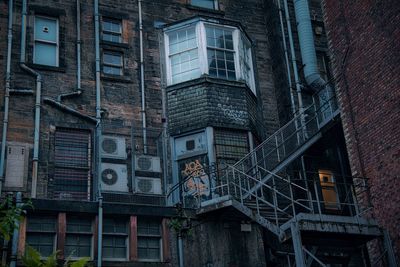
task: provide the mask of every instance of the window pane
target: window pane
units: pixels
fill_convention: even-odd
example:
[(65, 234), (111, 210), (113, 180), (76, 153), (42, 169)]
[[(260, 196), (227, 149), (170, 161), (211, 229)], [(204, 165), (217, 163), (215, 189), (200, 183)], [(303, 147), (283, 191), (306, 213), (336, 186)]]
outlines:
[(103, 73), (107, 74), (116, 75), (122, 75), (122, 71), (121, 68), (117, 67), (105, 66), (103, 66)]
[(49, 233), (27, 233), (27, 244), (36, 249), (43, 256), (48, 256), (53, 253), (54, 245), (54, 240), (55, 234)]
[(122, 64), (122, 57), (121, 55), (106, 53), (104, 53), (103, 56), (103, 62), (107, 64), (117, 65), (121, 66)]
[(211, 9), (215, 9), (214, 1), (216, 0), (193, 0), (191, 1), (192, 5), (201, 7)]
[(46, 44), (48, 43), (35, 42), (34, 55), (34, 63), (37, 64), (52, 66), (57, 66), (57, 48), (56, 44)]
[(55, 224), (56, 222), (54, 217), (29, 217), (27, 221), (27, 230), (30, 231), (51, 231), (55, 232)]
[(48, 41), (56, 43), (57, 41), (57, 30), (58, 32), (57, 25), (57, 21), (56, 19), (52, 19), (41, 17), (35, 17), (35, 40), (41, 40)]

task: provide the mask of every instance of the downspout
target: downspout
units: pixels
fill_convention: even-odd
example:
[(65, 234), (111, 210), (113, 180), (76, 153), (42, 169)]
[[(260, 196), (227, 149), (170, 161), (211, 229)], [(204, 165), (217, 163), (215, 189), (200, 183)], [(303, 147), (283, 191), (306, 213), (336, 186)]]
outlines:
[(22, 5), (22, 11), (21, 34), (21, 41), (20, 62), (20, 66), (23, 70), (31, 75), (36, 77), (36, 88), (35, 111), (34, 134), (34, 143), (32, 172), (32, 176), (31, 197), (35, 198), (36, 196), (38, 172), (39, 150), (40, 127), (41, 99), (42, 76), (37, 72), (29, 67), (25, 64), (26, 60), (26, 36), (27, 18), (26, 20), (27, 12), (27, 0), (23, 0)]
[(7, 52), (6, 75), (5, 93), (4, 100), (4, 107), (2, 137), (1, 145), (0, 166), (0, 197), (2, 192), (2, 187), (4, 179), (4, 173), (5, 165), (4, 167), (5, 159), (6, 148), (7, 136), (8, 127), (9, 111), (9, 99), (10, 95), (11, 73), (12, 40), (13, 36), (12, 34), (13, 18), (13, 0), (9, 0), (8, 9), (8, 35)]
[(304, 74), (306, 82), (316, 93), (327, 86), (327, 82), (321, 76), (318, 67), (312, 27), (308, 2), (307, 0), (294, 0), (295, 13), (297, 25), (300, 48), (301, 53), (302, 61), (304, 65)]
[[(19, 236), (19, 220), (16, 220), (13, 232), (12, 241), (11, 256), (10, 263), (10, 267), (16, 267), (17, 259), (17, 255)], [(17, 192), (16, 195), (16, 206), (17, 208), (21, 208), (22, 202), (22, 194), (21, 192)], [(21, 216), (20, 215), (18, 212), (17, 217)]]
[(102, 205), (101, 182), (101, 162), (100, 145), (102, 132), (101, 121), (101, 104), (100, 65), (99, 26), (99, 0), (94, 0), (94, 7), (95, 29), (95, 64), (96, 71), (95, 75), (96, 81), (96, 122), (97, 120), (96, 129), (96, 139), (95, 154), (96, 168), (97, 192), (97, 197), (99, 205), (98, 208), (98, 240), (97, 263), (97, 267), (102, 267), (102, 235), (103, 209)]
[(142, 0), (138, 0), (139, 20), (139, 27), (140, 37), (139, 35), (140, 43), (140, 72), (141, 94), (141, 111), (142, 119), (143, 141), (143, 153), (147, 155), (147, 135), (146, 116), (145, 95), (145, 88), (144, 67), (144, 62), (143, 41), (143, 33), (142, 12)]

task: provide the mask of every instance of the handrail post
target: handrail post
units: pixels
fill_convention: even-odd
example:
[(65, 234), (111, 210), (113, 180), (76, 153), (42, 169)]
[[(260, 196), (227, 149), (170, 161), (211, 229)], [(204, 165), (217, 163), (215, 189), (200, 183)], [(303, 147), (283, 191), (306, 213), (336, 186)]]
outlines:
[(318, 111), (315, 100), (315, 96), (312, 96), (312, 104), (314, 108), (314, 112), (316, 117), (317, 128), (319, 129), (320, 127), (319, 118)]
[(291, 182), (291, 180), (290, 176), (288, 176), (289, 184), (289, 190), (292, 204), (292, 208), (293, 216), (295, 219), (296, 220), (297, 220), (296, 218), (296, 214), (295, 205), (293, 193)]
[(272, 176), (273, 190), (273, 197), (274, 207), (274, 211), (276, 224), (279, 228), (279, 223), (277, 211), (278, 206), (278, 202), (277, 198), (276, 189), (275, 178), (276, 177)]

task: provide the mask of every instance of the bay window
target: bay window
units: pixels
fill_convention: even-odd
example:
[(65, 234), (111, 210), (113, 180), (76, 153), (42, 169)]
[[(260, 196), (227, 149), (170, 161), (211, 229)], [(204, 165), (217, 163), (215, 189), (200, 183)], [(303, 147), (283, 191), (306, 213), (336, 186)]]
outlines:
[(243, 80), (255, 94), (255, 89), (253, 68), (251, 48), (251, 44), (247, 37), (236, 27), (211, 23), (200, 20), (198, 21), (172, 27), (165, 30), (165, 48), (167, 63), (166, 65), (168, 85), (171, 85), (198, 78), (205, 74), (211, 77), (227, 80)]

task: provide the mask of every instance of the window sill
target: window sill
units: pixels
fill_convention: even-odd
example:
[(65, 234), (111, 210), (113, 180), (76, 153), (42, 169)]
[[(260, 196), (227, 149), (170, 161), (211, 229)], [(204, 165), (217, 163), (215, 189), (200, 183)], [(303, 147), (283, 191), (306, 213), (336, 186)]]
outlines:
[(210, 13), (212, 14), (224, 16), (225, 14), (225, 12), (220, 10), (212, 9), (205, 8), (201, 7), (194, 6), (190, 4), (187, 4), (186, 7), (190, 10), (201, 12)]
[(123, 43), (113, 42), (109, 41), (101, 40), (100, 44), (103, 46), (105, 46), (107, 48), (116, 48), (116, 47), (125, 49), (129, 49), (130, 47), (131, 46), (127, 43)]
[(65, 67), (57, 67), (45, 65), (37, 64), (33, 63), (29, 63), (28, 66), (34, 69), (42, 70), (47, 71), (61, 72), (65, 73), (66, 71)]
[(101, 79), (107, 81), (119, 82), (124, 83), (132, 83), (132, 79), (130, 77), (122, 75), (121, 76), (117, 75), (113, 75), (107, 74), (102, 73), (101, 75)]
[(221, 79), (211, 77), (207, 75), (203, 75), (202, 77), (195, 79), (167, 86), (167, 91), (171, 91), (179, 89), (197, 85), (203, 83), (207, 83), (220, 84), (237, 87), (248, 87), (245, 82), (241, 81), (237, 81)]

